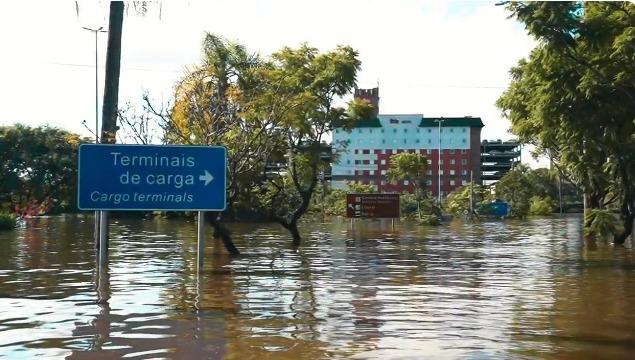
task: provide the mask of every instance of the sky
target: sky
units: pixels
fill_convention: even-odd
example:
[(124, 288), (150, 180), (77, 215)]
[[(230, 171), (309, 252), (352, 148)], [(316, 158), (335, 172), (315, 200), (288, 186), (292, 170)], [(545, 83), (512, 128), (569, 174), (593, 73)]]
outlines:
[[(352, 46), (358, 51), (362, 66), (358, 76), (358, 87), (365, 88), (379, 86), (381, 114), (419, 113), (429, 117), (475, 116), (483, 119), (482, 139), (508, 139), (514, 137), (508, 132), (509, 124), (493, 104), (509, 83), (509, 70), (537, 44), (526, 33), (522, 25), (509, 18), (504, 9), (493, 2), (460, 1), (370, 0), (329, 0), (313, 1), (291, 0), (223, 0), (218, 1), (165, 1), (150, 6), (150, 11), (142, 17), (130, 9), (124, 20), (119, 103), (139, 104), (143, 93), (147, 91), (157, 103), (169, 101), (175, 81), (201, 58), (201, 43), (205, 30), (242, 43), (251, 51), (266, 56), (285, 46), (297, 46), (304, 42), (323, 50), (330, 50), (339, 44)], [(86, 135), (91, 133), (81, 124), (84, 119), (93, 129), (95, 121), (95, 36), (81, 27), (107, 27), (108, 2), (79, 2), (79, 16), (74, 1), (40, 2), (16, 1), (0, 3), (0, 75), (0, 125), (19, 123), (37, 126), (46, 124)], [(101, 103), (107, 34), (100, 34), (98, 39), (99, 65), (99, 97)], [(525, 150), (523, 160), (530, 158)]]

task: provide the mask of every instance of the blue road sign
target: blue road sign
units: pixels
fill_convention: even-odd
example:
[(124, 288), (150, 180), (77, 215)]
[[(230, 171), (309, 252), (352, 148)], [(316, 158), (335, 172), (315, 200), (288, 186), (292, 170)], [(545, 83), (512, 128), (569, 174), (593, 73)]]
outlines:
[(225, 146), (171, 146), (84, 144), (79, 147), (78, 188), (78, 207), (82, 210), (159, 210), (182, 211), (223, 211), (226, 206), (226, 171), (227, 155)]

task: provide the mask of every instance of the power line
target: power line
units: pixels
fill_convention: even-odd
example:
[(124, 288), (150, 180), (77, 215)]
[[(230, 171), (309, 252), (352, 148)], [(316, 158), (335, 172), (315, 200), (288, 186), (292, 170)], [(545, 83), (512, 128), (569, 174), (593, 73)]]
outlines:
[[(122, 69), (139, 71), (156, 72), (176, 73), (180, 73), (181, 71), (174, 70), (158, 69), (141, 68), (129, 67), (122, 67)], [(49, 65), (63, 66), (76, 67), (89, 68), (93, 68), (94, 66), (95, 65), (81, 64), (70, 63), (48, 62), (43, 63)]]

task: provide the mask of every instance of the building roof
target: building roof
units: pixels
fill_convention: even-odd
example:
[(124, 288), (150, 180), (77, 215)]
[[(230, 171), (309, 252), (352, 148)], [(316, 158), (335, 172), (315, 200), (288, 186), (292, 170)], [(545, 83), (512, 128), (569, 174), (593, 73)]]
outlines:
[(454, 126), (461, 127), (485, 127), (480, 117), (449, 117), (427, 118), (423, 117), (421, 120), (419, 126), (422, 127), (439, 127), (437, 120), (442, 120), (442, 127), (450, 127)]
[(354, 125), (355, 128), (362, 127), (382, 127), (380, 120), (377, 118), (372, 118), (370, 119), (361, 119), (356, 121)]

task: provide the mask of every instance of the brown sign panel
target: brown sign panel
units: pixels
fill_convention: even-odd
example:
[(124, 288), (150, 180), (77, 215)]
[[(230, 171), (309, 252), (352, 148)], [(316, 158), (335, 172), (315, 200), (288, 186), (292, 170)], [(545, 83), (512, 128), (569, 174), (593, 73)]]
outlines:
[(346, 216), (349, 218), (400, 218), (400, 201), (399, 194), (376, 194), (368, 193), (366, 194), (347, 194), (346, 201)]

